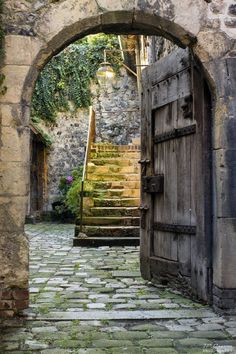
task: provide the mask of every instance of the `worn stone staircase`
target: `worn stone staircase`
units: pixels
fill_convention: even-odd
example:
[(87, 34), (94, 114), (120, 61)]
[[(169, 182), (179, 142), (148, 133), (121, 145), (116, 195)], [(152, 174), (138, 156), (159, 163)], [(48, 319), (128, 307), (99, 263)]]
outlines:
[(140, 145), (134, 145), (93, 144), (91, 148), (90, 157), (87, 170), (87, 180), (93, 187), (92, 196), (84, 198), (83, 229), (83, 233), (80, 235), (79, 229), (80, 220), (78, 219), (76, 223), (74, 246), (124, 245), (139, 245), (139, 212), (138, 208), (140, 204), (140, 168), (138, 162), (140, 158)]

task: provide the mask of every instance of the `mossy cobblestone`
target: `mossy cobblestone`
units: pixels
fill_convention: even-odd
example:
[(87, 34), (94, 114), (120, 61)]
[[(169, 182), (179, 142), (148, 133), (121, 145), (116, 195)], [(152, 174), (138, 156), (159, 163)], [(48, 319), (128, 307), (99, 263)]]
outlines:
[[(48, 354), (118, 354), (126, 353), (133, 354), (163, 354), (236, 353), (236, 334), (235, 330), (236, 316), (226, 317), (215, 315), (212, 310), (183, 297), (179, 293), (160, 284), (155, 286), (142, 280), (139, 270), (139, 251), (137, 247), (128, 247), (72, 248), (73, 225), (62, 225), (41, 223), (43, 224), (26, 226), (31, 248), (30, 257), (31, 282), (30, 280), (31, 306), (19, 318), (0, 321), (0, 354), (29, 354), (33, 353)], [(87, 320), (75, 319), (87, 313)], [(123, 320), (114, 318), (121, 314), (125, 314)], [(141, 318), (148, 311), (149, 319)], [(163, 314), (157, 320), (154, 313)], [(63, 314), (64, 318), (57, 317), (57, 313)], [(108, 315), (109, 319), (104, 318), (104, 314)]]

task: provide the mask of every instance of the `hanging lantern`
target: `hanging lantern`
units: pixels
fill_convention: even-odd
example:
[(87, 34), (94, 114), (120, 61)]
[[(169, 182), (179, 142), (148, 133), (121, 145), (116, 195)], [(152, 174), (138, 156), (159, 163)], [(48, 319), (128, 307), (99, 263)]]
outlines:
[(108, 62), (103, 62), (99, 68), (96, 73), (96, 76), (100, 85), (104, 85), (109, 82), (110, 82), (114, 79), (115, 75), (115, 73), (110, 63)]

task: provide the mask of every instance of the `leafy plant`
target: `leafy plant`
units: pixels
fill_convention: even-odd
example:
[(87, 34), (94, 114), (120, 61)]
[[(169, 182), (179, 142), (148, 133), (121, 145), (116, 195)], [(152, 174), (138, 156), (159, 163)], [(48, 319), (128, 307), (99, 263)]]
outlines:
[[(64, 111), (70, 111), (72, 105), (76, 111), (77, 108), (88, 107), (91, 103), (91, 98), (90, 85), (91, 81), (95, 76), (98, 66), (103, 60), (103, 53), (105, 48), (110, 49), (119, 48), (119, 44), (117, 36), (111, 35), (100, 34), (89, 36), (72, 44), (59, 54), (53, 57), (49, 63), (44, 67), (37, 80), (36, 85), (32, 99), (32, 109), (31, 116), (40, 118), (49, 123), (55, 122), (57, 112)], [(112, 61), (115, 70), (119, 71), (120, 52), (115, 52)]]
[[(79, 211), (80, 205), (81, 182), (82, 176), (82, 168), (72, 171), (71, 176), (64, 176), (60, 179), (59, 186), (60, 196), (58, 200), (54, 203), (54, 207), (58, 215), (59, 215), (63, 218), (64, 215), (70, 213), (73, 217), (77, 216)], [(84, 182), (84, 196), (89, 195), (93, 190), (93, 186), (91, 182)]]
[[(66, 198), (66, 204), (70, 211), (76, 215), (78, 213), (80, 205), (80, 200), (81, 184), (81, 180), (79, 179), (76, 181), (75, 181), (67, 193)], [(85, 181), (84, 186), (84, 196), (88, 196), (93, 190), (93, 186), (91, 182)]]

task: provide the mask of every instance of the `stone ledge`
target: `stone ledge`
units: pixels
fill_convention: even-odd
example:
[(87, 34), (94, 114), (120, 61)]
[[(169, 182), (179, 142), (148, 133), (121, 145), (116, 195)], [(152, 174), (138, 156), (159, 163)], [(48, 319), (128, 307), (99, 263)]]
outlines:
[(121, 320), (141, 320), (174, 319), (179, 319), (186, 318), (184, 319), (195, 318), (211, 318), (218, 317), (212, 311), (208, 309), (202, 310), (164, 310), (140, 311), (136, 310), (126, 311), (92, 311), (70, 312), (62, 312), (60, 311), (50, 312), (44, 315), (40, 315), (36, 317), (36, 320), (60, 320), (64, 321), (69, 320)]
[(28, 308), (29, 304), (29, 293), (28, 289), (12, 288), (4, 288), (0, 289), (0, 318), (3, 317), (10, 317), (16, 313), (24, 309)]
[(213, 288), (213, 305), (216, 310), (222, 312), (226, 312), (230, 311), (230, 313), (236, 313), (236, 289), (230, 289), (220, 288), (214, 285)]

